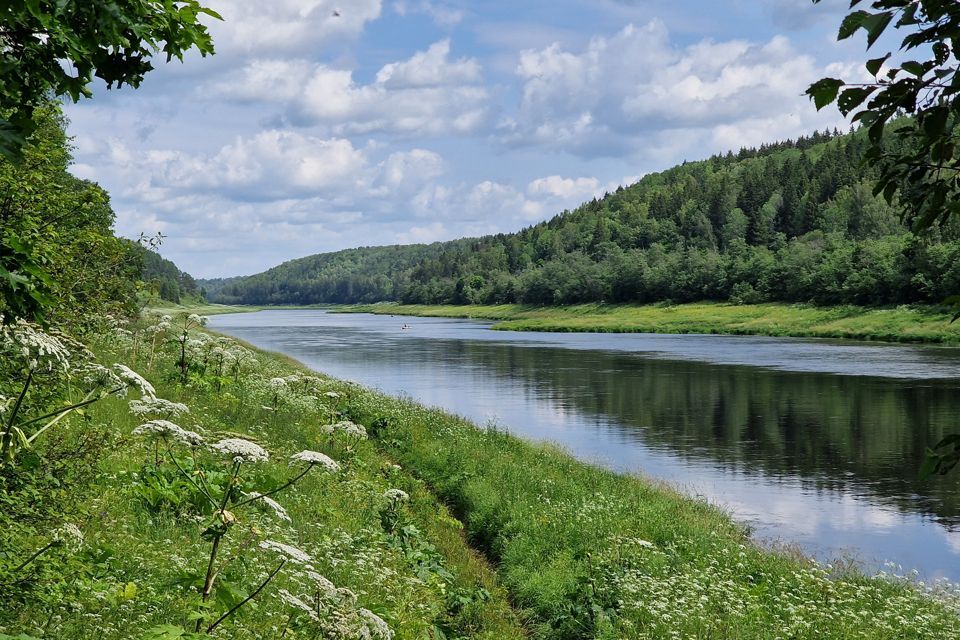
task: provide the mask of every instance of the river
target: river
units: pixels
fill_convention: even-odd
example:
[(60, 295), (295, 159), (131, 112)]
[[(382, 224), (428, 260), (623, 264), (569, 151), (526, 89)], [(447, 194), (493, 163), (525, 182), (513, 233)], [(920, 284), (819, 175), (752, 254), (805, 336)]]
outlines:
[(866, 571), (916, 572), (921, 578), (960, 581), (960, 468), (950, 476), (920, 480), (917, 473), (926, 449), (946, 434), (960, 430), (960, 349), (811, 339), (690, 335), (539, 333), (491, 331), (488, 322), (362, 314), (336, 314), (318, 310), (277, 310), (211, 317), (210, 328), (295, 358), (319, 371), (454, 412), (483, 425), (493, 424), (528, 439), (557, 442), (581, 459), (622, 471), (665, 480), (690, 494), (705, 497), (752, 527), (755, 539), (797, 546), (822, 561), (854, 560)]

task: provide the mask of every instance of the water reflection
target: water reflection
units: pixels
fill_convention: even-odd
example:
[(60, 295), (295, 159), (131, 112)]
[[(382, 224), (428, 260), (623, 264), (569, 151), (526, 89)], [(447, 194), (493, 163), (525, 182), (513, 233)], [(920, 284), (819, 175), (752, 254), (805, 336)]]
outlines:
[[(525, 437), (558, 441), (577, 455), (621, 470), (663, 478), (723, 505), (754, 526), (759, 536), (781, 538), (823, 558), (851, 554), (873, 569), (888, 559), (932, 577), (960, 578), (960, 474), (921, 482), (916, 474), (927, 447), (959, 427), (960, 349), (740, 337), (493, 333), (481, 322), (329, 314), (313, 311), (274, 311), (213, 318), (213, 326), (264, 347), (284, 352), (324, 371), (451, 410), (480, 422), (493, 421)], [(400, 332), (402, 321), (414, 328)]]

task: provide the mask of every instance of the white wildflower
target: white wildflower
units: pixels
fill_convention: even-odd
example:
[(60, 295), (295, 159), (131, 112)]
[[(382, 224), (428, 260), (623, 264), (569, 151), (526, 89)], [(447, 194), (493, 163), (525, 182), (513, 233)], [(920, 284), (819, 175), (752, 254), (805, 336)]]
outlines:
[(270, 508), (279, 519), (289, 522), (293, 522), (288, 514), (284, 507), (271, 498), (258, 492), (253, 491), (245, 494), (252, 499), (252, 503), (262, 504)]
[(325, 594), (335, 594), (337, 590), (336, 586), (328, 579), (322, 575), (311, 570), (307, 570), (305, 573), (306, 577), (311, 580), (319, 591)]
[(287, 386), (287, 382), (284, 378), (276, 377), (275, 378), (271, 378), (268, 382), (269, 387), (276, 391), (285, 390)]
[(0, 328), (0, 350), (17, 353), (28, 363), (29, 368), (50, 371), (56, 370), (67, 371), (69, 367), (71, 354), (62, 340), (44, 331), (38, 326), (23, 320), (18, 320), (11, 324)]
[(86, 363), (73, 372), (78, 375), (85, 384), (106, 387), (113, 389), (126, 386), (124, 381), (112, 370), (102, 365), (95, 363)]
[(153, 398), (146, 400), (134, 400), (129, 402), (129, 409), (131, 413), (138, 416), (157, 415), (163, 415), (169, 417), (177, 417), (189, 413), (189, 409), (185, 404), (170, 401), (160, 398)]
[(342, 394), (338, 392), (334, 391), (328, 391), (322, 394), (328, 398), (335, 399), (342, 397)]
[(125, 365), (118, 363), (113, 365), (113, 369), (123, 383), (130, 387), (135, 387), (145, 398), (152, 399), (156, 397), (156, 392), (153, 386), (141, 376)]
[(150, 421), (141, 425), (133, 430), (133, 434), (164, 439), (170, 438), (192, 446), (201, 446), (204, 442), (203, 438), (195, 432), (186, 430), (171, 422), (166, 420), (159, 419)]
[(53, 532), (53, 540), (75, 551), (79, 549), (83, 545), (84, 539), (82, 531), (74, 523), (65, 523)]
[(190, 314), (187, 318), (188, 322), (193, 323), (200, 326), (205, 326), (208, 321), (208, 317), (195, 314)]
[(318, 465), (323, 467), (328, 471), (334, 473), (340, 470), (340, 465), (328, 456), (322, 453), (308, 450), (305, 450), (291, 456), (290, 459), (294, 461), (304, 462), (313, 465)]
[(391, 640), (394, 634), (384, 620), (369, 610), (361, 607), (357, 612), (358, 617), (365, 628), (361, 630), (361, 633), (366, 632), (362, 637), (366, 638), (368, 637), (372, 640)]
[(309, 565), (313, 560), (311, 556), (305, 552), (297, 548), (287, 544), (270, 540), (264, 540), (259, 543), (259, 548), (267, 550), (271, 550), (282, 554), (286, 556), (295, 563)]
[(351, 421), (347, 420), (327, 425), (323, 425), (320, 429), (322, 433), (330, 435), (338, 432), (350, 437), (360, 440), (365, 440), (368, 436), (365, 428), (361, 425), (356, 424)]
[(385, 491), (382, 495), (388, 500), (395, 503), (404, 503), (409, 501), (409, 495), (404, 491), (396, 488), (392, 488)]
[(248, 440), (237, 438), (227, 438), (210, 446), (215, 450), (230, 455), (235, 462), (262, 462), (269, 460), (269, 455), (267, 451), (258, 445)]
[(287, 604), (293, 607), (301, 610), (307, 613), (313, 621), (317, 622), (319, 621), (319, 617), (313, 607), (300, 598), (292, 594), (288, 591), (284, 589), (280, 589), (277, 594), (280, 599)]

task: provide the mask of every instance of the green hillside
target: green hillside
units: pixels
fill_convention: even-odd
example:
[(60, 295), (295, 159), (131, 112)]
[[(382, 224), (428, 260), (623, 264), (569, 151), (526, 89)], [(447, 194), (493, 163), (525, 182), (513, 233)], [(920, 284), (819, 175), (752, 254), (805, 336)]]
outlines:
[(872, 194), (874, 175), (860, 163), (867, 144), (862, 134), (825, 133), (691, 162), (643, 178), (639, 182), (516, 233), (425, 245), (367, 248), (307, 257), (225, 285), (214, 298), (217, 302), (252, 304), (296, 304), (395, 301), (411, 304), (572, 304), (588, 302), (720, 301), (749, 302), (775, 301), (873, 305), (939, 301), (960, 288), (958, 229), (938, 229), (922, 238), (915, 237), (901, 219), (901, 211)]

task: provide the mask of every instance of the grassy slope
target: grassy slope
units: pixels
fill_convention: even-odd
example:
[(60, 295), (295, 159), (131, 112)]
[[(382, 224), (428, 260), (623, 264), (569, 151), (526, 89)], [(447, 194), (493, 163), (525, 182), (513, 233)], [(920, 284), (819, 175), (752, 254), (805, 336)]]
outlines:
[[(922, 597), (911, 586), (847, 573), (834, 575), (803, 560), (752, 546), (744, 531), (719, 510), (641, 478), (619, 475), (582, 463), (552, 446), (531, 444), (500, 432), (483, 430), (453, 415), (330, 379), (323, 388), (344, 394), (336, 409), (366, 427), (376, 437), (349, 450), (324, 438), (318, 429), (330, 407), (305, 410), (301, 401), (281, 405), (278, 411), (263, 410), (263, 392), (240, 385), (219, 396), (209, 388), (180, 388), (162, 379), (173, 363), (168, 355), (155, 363), (151, 374), (162, 396), (188, 403), (193, 411), (184, 426), (242, 433), (272, 449), (272, 461), (256, 469), (257, 480), (274, 487), (290, 474), (285, 456), (302, 448), (321, 449), (348, 466), (342, 475), (311, 474), (295, 491), (277, 496), (293, 517), (293, 525), (274, 522), (268, 515), (241, 514), (244, 524), (312, 552), (322, 574), (360, 594), (360, 603), (387, 618), (399, 638), (423, 638), (438, 621), (457, 631), (449, 637), (574, 639), (599, 638), (889, 638), (946, 639), (960, 636), (958, 602)], [(93, 627), (103, 639), (137, 637), (130, 632), (161, 622), (183, 623), (191, 610), (192, 589), (173, 586), (186, 568), (202, 566), (206, 547), (198, 541), (198, 525), (166, 514), (145, 512), (136, 498), (134, 477), (153, 455), (139, 439), (123, 437), (103, 464), (99, 495), (83, 525), (88, 540), (96, 540), (99, 574), (91, 587), (82, 583), (55, 611), (0, 612), (0, 630), (37, 631), (50, 623), (42, 637), (86, 638)], [(469, 594), (482, 585), (491, 596), (454, 609), (436, 574), (418, 572), (411, 560), (384, 542), (375, 501), (386, 487), (399, 487), (412, 494), (409, 517), (439, 551), (457, 589)], [(286, 615), (269, 592), (224, 631), (231, 638), (273, 638)], [(125, 434), (137, 423), (120, 401), (98, 407), (98, 416)], [(284, 356), (259, 353), (264, 378), (303, 370)], [(256, 584), (270, 565), (255, 556), (233, 576), (243, 585)], [(464, 535), (496, 563), (498, 577), (464, 542)], [(239, 530), (231, 535), (231, 552), (250, 545)], [(528, 631), (521, 630), (503, 589), (521, 612)], [(465, 533), (439, 500), (464, 522)], [(282, 576), (270, 589), (290, 586)], [(134, 364), (147, 368), (143, 356)]]
[(379, 421), (378, 441), (407, 468), (417, 472), (465, 521), (470, 538), (496, 561), (500, 576), (518, 605), (530, 611), (537, 638), (790, 638), (794, 639), (887, 638), (943, 639), (960, 637), (959, 599), (945, 605), (919, 595), (908, 585), (864, 577), (854, 572), (835, 573), (799, 558), (760, 549), (750, 542), (745, 532), (720, 510), (641, 478), (619, 475), (578, 461), (555, 447), (528, 443), (502, 432), (483, 430), (455, 416), (366, 390), (355, 396), (348, 411), (367, 425)]
[(779, 304), (735, 305), (727, 303), (702, 303), (675, 305), (616, 305), (586, 304), (561, 307), (538, 307), (519, 305), (472, 305), (450, 306), (383, 304), (335, 307), (339, 311), (366, 312), (403, 315), (492, 319), (498, 321), (493, 328), (502, 330), (678, 333), (707, 333), (836, 338), (909, 342), (950, 343), (960, 342), (960, 323), (950, 324), (950, 315), (938, 309), (926, 307), (866, 308), (852, 306), (830, 307)]
[[(277, 558), (255, 548), (258, 540), (267, 537), (294, 545), (314, 555), (315, 569), (341, 587), (351, 588), (359, 597), (359, 604), (384, 617), (399, 639), (429, 637), (439, 626), (452, 638), (519, 639), (526, 636), (491, 568), (466, 542), (462, 526), (424, 485), (367, 441), (349, 445), (322, 435), (318, 427), (328, 423), (337, 407), (323, 400), (281, 402), (275, 412), (264, 409), (263, 391), (251, 383), (228, 386), (219, 394), (207, 383), (185, 388), (171, 381), (174, 361), (170, 352), (157, 357), (152, 367), (144, 345), (138, 359), (125, 350), (99, 349), (104, 361), (119, 360), (143, 372), (155, 384), (159, 396), (189, 405), (190, 415), (173, 419), (187, 429), (202, 429), (213, 439), (235, 433), (260, 443), (272, 454), (269, 462), (252, 465), (245, 474), (260, 491), (281, 485), (293, 472), (287, 457), (304, 449), (320, 450), (341, 462), (346, 470), (336, 475), (313, 471), (292, 489), (275, 496), (293, 518), (289, 525), (267, 512), (247, 507), (237, 511), (238, 522), (227, 537), (220, 561), (238, 553), (240, 557), (223, 576), (249, 592), (277, 562)], [(190, 613), (196, 610), (195, 580), (184, 577), (204, 570), (210, 546), (199, 539), (204, 519), (147, 509), (140, 498), (138, 477), (153, 465), (154, 450), (130, 432), (144, 420), (131, 417), (125, 400), (113, 399), (97, 404), (89, 413), (116, 435), (88, 492), (94, 497), (78, 522), (89, 544), (79, 556), (83, 569), (70, 579), (62, 598), (45, 607), (29, 599), (26, 607), (0, 609), (0, 634), (26, 632), (41, 638), (88, 639), (138, 638), (145, 629), (162, 624), (187, 625)], [(266, 591), (216, 635), (237, 639), (278, 638), (291, 609), (275, 596), (281, 587), (296, 592), (295, 565), (290, 563)], [(405, 521), (422, 532), (413, 536), (416, 551), (400, 549), (381, 527), (382, 492), (388, 488), (401, 488), (411, 495)], [(282, 356), (258, 352), (258, 379), (304, 372), (304, 368)], [(225, 600), (212, 607), (218, 615), (230, 605)], [(82, 421), (69, 427), (79, 434), (87, 429)], [(43, 541), (23, 541), (24, 549), (38, 547)]]

